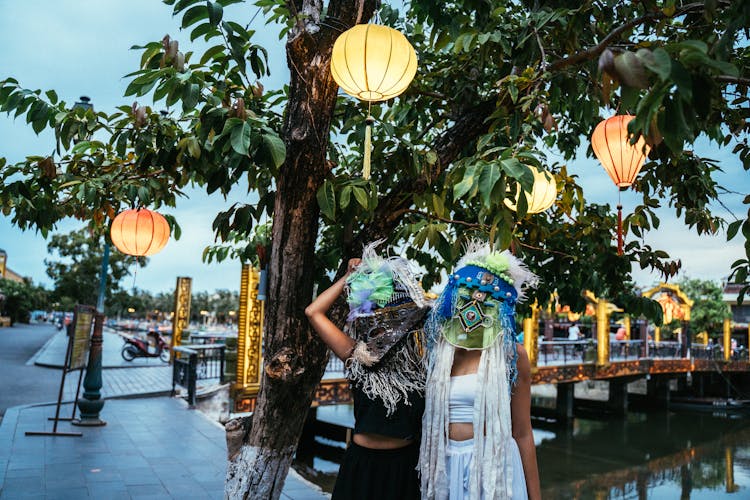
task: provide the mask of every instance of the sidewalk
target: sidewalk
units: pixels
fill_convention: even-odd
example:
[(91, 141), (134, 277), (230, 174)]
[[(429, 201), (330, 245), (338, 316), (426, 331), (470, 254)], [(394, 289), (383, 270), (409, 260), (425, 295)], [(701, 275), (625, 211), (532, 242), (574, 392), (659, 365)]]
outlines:
[[(168, 366), (158, 358), (137, 358), (129, 362), (124, 360), (120, 353), (124, 343), (121, 337), (108, 328), (104, 328), (103, 335), (102, 367), (104, 368), (161, 367)], [(54, 368), (62, 368), (64, 363), (68, 340), (67, 333), (63, 330), (56, 333), (36, 354), (30, 361), (39, 366)]]
[[(54, 405), (9, 408), (0, 426), (0, 500), (21, 498), (50, 499), (222, 499), (226, 466), (226, 447), (224, 429), (197, 411), (188, 409), (180, 399), (162, 397), (148, 399), (107, 401), (101, 415), (108, 425), (96, 428), (76, 428), (65, 422), (59, 424), (58, 431), (79, 430), (84, 437), (24, 436), (25, 431), (52, 430), (52, 424), (46, 418), (54, 414)], [(291, 469), (282, 494), (283, 500), (308, 500), (330, 498)], [(64, 415), (70, 412), (70, 405), (63, 408)]]

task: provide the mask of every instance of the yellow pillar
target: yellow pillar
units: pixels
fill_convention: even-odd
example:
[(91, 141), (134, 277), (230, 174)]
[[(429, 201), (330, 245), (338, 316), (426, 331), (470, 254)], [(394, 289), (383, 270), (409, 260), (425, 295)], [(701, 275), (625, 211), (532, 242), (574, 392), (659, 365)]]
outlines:
[(627, 341), (631, 340), (631, 319), (629, 314), (625, 314), (623, 319), (625, 331), (625, 337)]
[(259, 392), (262, 374), (262, 349), (264, 302), (258, 300), (259, 272), (249, 264), (243, 264), (241, 272), (238, 323), (238, 341), (236, 390), (240, 391), (243, 396), (251, 397), (256, 396)]
[(738, 489), (735, 484), (734, 480), (733, 467), (733, 451), (730, 446), (726, 446), (725, 451), (725, 485), (727, 493), (732, 493), (737, 491)]
[(181, 345), (182, 341), (182, 333), (184, 329), (188, 327), (190, 319), (191, 293), (192, 278), (188, 277), (178, 277), (176, 283), (174, 312), (173, 315), (173, 327), (171, 344), (172, 348)]
[(731, 357), (731, 320), (725, 317), (723, 325), (723, 336), (724, 358), (725, 361), (729, 361)]
[(661, 331), (660, 327), (656, 326), (654, 329), (654, 342), (660, 342), (661, 340)]
[(537, 366), (538, 352), (538, 345), (539, 329), (538, 324), (539, 312), (539, 308), (536, 304), (532, 306), (532, 317), (523, 319), (524, 347), (528, 355), (532, 369)]
[(601, 298), (596, 302), (597, 341), (597, 366), (609, 365), (610, 347), (609, 324), (609, 313), (606, 300)]

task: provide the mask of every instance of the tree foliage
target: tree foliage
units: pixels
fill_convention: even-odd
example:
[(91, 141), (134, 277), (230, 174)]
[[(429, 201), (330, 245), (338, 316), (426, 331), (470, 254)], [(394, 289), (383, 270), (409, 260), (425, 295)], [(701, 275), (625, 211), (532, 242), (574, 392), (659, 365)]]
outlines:
[[(674, 276), (681, 262), (644, 243), (643, 234), (660, 228), (656, 209), (665, 205), (699, 234), (713, 234), (726, 227), (728, 237), (750, 239), (750, 217), (727, 224), (713, 209), (724, 190), (714, 179), (719, 165), (691, 150), (698, 137), (732, 149), (747, 171), (749, 167), (747, 44), (750, 4), (737, 0), (619, 2), (614, 0), (492, 2), (412, 0), (403, 12), (374, 0), (257, 0), (255, 5), (286, 39), (286, 56), (291, 73), (288, 87), (265, 88), (268, 52), (254, 41), (258, 26), (242, 8), (232, 20), (223, 9), (241, 0), (165, 0), (182, 22), (181, 40), (203, 38), (210, 46), (199, 54), (181, 51), (177, 37), (133, 47), (142, 53), (140, 68), (131, 74), (126, 96), (149, 99), (176, 110), (163, 116), (147, 105), (131, 104), (108, 113), (72, 109), (52, 91), (30, 91), (10, 77), (0, 83), (0, 111), (23, 117), (37, 131), (53, 128), (58, 145), (53, 155), (30, 156), (14, 166), (0, 160), (0, 206), (19, 227), (49, 231), (61, 217), (74, 216), (100, 227), (121, 207), (173, 205), (187, 183), (197, 183), (210, 192), (226, 193), (244, 178), (258, 202), (235, 205), (217, 215), (213, 225), (218, 239), (240, 245), (233, 250), (217, 246), (207, 249), (206, 258), (254, 258), (255, 243), (245, 243), (257, 222), (273, 219), (268, 262), (270, 308), (266, 308), (265, 374), (255, 422), (247, 440), (256, 447), (242, 467), (265, 471), (244, 483), (242, 472), (230, 473), (246, 496), (276, 496), (280, 490), (277, 475), (303, 422), (288, 411), (284, 434), (261, 424), (282, 414), (274, 393), (303, 405), (308, 402), (326, 355), (312, 336), (302, 313), (312, 294), (314, 281), (324, 287), (346, 259), (359, 254), (364, 243), (382, 237), (426, 269), (424, 284), (429, 287), (457, 258), (467, 237), (482, 237), (521, 256), (543, 280), (536, 297), (543, 303), (556, 288), (561, 301), (581, 310), (583, 288), (608, 299), (628, 293), (632, 264)], [(338, 34), (358, 22), (367, 22), (378, 8), (380, 21), (404, 32), (419, 53), (419, 73), (407, 92), (394, 100), (372, 106), (375, 128), (372, 180), (360, 176), (365, 113), (362, 105), (337, 93), (328, 71), (332, 44)], [(644, 136), (653, 149), (634, 188), (642, 200), (623, 222), (629, 240), (621, 257), (611, 243), (617, 222), (611, 206), (588, 203), (572, 166), (596, 124), (614, 112), (636, 114), (629, 131)], [(528, 214), (526, 196), (513, 194), (529, 188), (534, 167), (552, 171), (560, 194), (546, 214)], [(733, 263), (734, 279), (744, 283), (750, 271), (748, 258)], [(632, 300), (644, 313), (657, 314), (653, 302)], [(507, 196), (518, 204), (516, 213), (504, 204)], [(99, 137), (72, 145), (76, 137)]]
[(728, 305), (724, 300), (722, 287), (714, 281), (695, 279), (684, 277), (678, 281), (679, 288), (695, 303), (691, 308), (690, 329), (693, 333), (707, 332), (712, 335), (722, 332), (724, 318), (731, 318), (731, 311)]
[(48, 306), (48, 292), (42, 287), (35, 285), (29, 280), (20, 283), (12, 280), (0, 278), (0, 294), (3, 298), (0, 302), (0, 315), (11, 317), (11, 323), (19, 322), (24, 323), (29, 323), (32, 310), (45, 310)]
[[(45, 259), (47, 274), (53, 281), (53, 289), (49, 296), (51, 300), (60, 304), (62, 309), (71, 310), (77, 304), (96, 305), (99, 293), (103, 252), (103, 244), (100, 238), (93, 237), (87, 229), (81, 229), (65, 234), (52, 234), (47, 248), (50, 258)], [(110, 255), (108, 272), (106, 277), (105, 308), (111, 313), (117, 313), (129, 308), (128, 302), (122, 303), (123, 280), (134, 272), (137, 266), (145, 266), (147, 259), (128, 256), (114, 250)]]

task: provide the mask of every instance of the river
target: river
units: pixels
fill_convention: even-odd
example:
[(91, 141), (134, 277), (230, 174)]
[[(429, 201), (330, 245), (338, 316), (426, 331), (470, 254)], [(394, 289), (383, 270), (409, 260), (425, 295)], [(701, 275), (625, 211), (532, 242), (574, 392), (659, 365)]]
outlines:
[[(534, 432), (544, 499), (737, 499), (750, 498), (750, 418), (708, 413), (677, 413), (662, 411), (646, 413), (632, 413), (622, 419), (610, 418), (605, 420), (575, 419), (568, 427), (534, 420)], [(330, 492), (338, 467), (335, 450), (343, 445), (318, 438), (318, 448), (326, 451), (297, 463), (295, 467)], [(350, 409), (345, 407), (319, 408), (319, 419), (351, 424)]]

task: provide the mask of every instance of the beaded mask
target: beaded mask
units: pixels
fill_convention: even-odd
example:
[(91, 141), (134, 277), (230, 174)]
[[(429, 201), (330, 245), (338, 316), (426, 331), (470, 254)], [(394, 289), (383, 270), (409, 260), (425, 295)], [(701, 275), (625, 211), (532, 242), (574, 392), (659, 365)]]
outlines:
[(520, 261), (507, 252), (489, 252), (489, 248), (469, 248), (466, 256), (460, 261), (455, 272), (449, 277), (449, 281), (437, 302), (431, 321), (431, 326), (435, 334), (439, 333), (453, 346), (465, 349), (485, 349), (491, 345), (502, 335), (507, 342), (515, 342), (515, 304), (523, 296), (522, 287), (535, 278)]
[(346, 331), (357, 342), (345, 365), (347, 377), (371, 399), (382, 399), (388, 415), (392, 414), (399, 403), (411, 404), (412, 393), (424, 393), (425, 368), (423, 354), (423, 325), (430, 308), (423, 292), (407, 260), (397, 257), (383, 258), (375, 254), (374, 249), (381, 241), (366, 246), (363, 252), (362, 262), (347, 280), (348, 301), (350, 309)]

